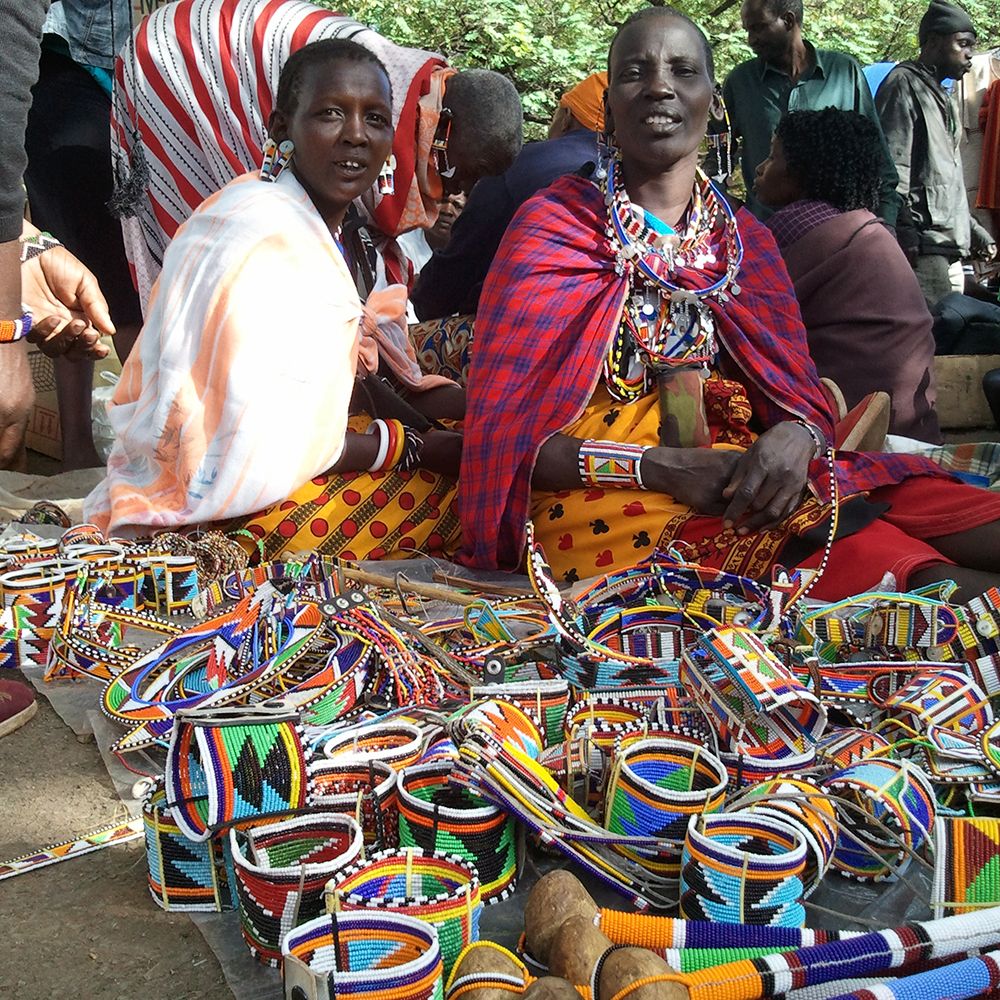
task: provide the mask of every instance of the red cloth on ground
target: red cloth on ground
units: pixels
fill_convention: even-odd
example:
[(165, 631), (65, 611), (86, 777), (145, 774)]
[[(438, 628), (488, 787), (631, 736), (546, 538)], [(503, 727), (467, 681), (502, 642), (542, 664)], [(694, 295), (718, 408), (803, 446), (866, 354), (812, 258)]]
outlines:
[[(838, 540), (832, 548), (827, 569), (809, 596), (824, 600), (838, 600), (850, 595), (876, 589), (886, 572), (894, 573), (898, 590), (906, 591), (911, 574), (934, 564), (955, 564), (925, 541), (958, 533), (1000, 520), (1000, 495), (977, 487), (924, 477), (914, 477), (896, 485), (884, 486), (869, 493), (870, 501), (890, 503), (890, 508), (877, 520), (854, 534)], [(821, 550), (802, 562), (803, 567), (816, 568), (823, 556)]]

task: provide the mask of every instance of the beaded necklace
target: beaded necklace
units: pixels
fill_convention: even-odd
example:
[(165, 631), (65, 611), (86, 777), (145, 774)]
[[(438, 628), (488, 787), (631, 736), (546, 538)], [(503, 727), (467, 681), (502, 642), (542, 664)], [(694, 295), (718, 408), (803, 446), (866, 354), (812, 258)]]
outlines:
[[(699, 171), (684, 235), (659, 233), (635, 207), (625, 189), (620, 160), (612, 160), (602, 187), (608, 209), (607, 235), (615, 254), (615, 273), (627, 276), (630, 285), (621, 322), (605, 358), (604, 375), (609, 392), (620, 401), (633, 401), (648, 391), (655, 369), (708, 366), (716, 356), (715, 322), (706, 301), (712, 296), (723, 302), (741, 290), (735, 280), (743, 261), (743, 246), (732, 209), (707, 178)], [(684, 289), (674, 279), (680, 270), (701, 270), (717, 262), (720, 249), (725, 254), (726, 272), (706, 286)], [(725, 219), (720, 238), (715, 239), (721, 215)]]

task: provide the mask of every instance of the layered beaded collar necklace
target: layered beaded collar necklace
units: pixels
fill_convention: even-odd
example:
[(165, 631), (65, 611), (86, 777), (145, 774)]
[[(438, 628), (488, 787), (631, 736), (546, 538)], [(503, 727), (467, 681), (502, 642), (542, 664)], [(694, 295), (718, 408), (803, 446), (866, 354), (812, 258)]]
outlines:
[[(741, 290), (734, 280), (743, 264), (744, 248), (732, 209), (705, 174), (699, 168), (685, 233), (665, 235), (657, 232), (634, 207), (625, 189), (620, 160), (617, 156), (611, 160), (602, 187), (608, 211), (607, 235), (615, 252), (615, 271), (621, 275), (634, 270), (659, 289), (664, 297), (678, 290), (701, 299), (715, 297), (725, 303), (730, 292), (737, 296)], [(713, 282), (700, 288), (683, 289), (672, 279), (677, 270), (702, 270), (716, 262), (719, 249), (725, 253), (726, 271)], [(720, 247), (711, 245), (720, 211), (725, 219)]]
[[(645, 213), (632, 204), (625, 189), (620, 160), (615, 156), (601, 185), (608, 210), (607, 235), (615, 256), (615, 273), (627, 276), (630, 286), (621, 323), (609, 348), (604, 367), (605, 382), (612, 395), (620, 401), (631, 401), (648, 392), (656, 373), (679, 369), (704, 368), (716, 357), (715, 322), (706, 301), (713, 297), (724, 303), (741, 291), (735, 281), (743, 261), (743, 246), (732, 209), (700, 170), (683, 234), (658, 232)], [(681, 270), (716, 273), (719, 253), (725, 254), (725, 272), (702, 287), (684, 288), (675, 280)]]

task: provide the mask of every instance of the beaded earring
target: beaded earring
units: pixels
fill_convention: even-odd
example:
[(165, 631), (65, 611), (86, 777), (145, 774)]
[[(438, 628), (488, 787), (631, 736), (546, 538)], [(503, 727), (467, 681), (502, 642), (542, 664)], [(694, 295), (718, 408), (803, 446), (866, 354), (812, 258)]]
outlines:
[(598, 134), (598, 158), (594, 176), (596, 180), (604, 182), (608, 175), (608, 167), (615, 155), (617, 147), (613, 132), (608, 131), (606, 127)]
[(717, 94), (721, 115), (711, 115), (706, 136), (706, 156), (714, 158), (714, 170), (709, 171), (713, 180), (722, 183), (733, 173), (733, 141), (732, 130), (727, 108), (721, 94)]
[(291, 161), (294, 151), (294, 143), (290, 140), (284, 140), (279, 144), (269, 137), (263, 145), (264, 158), (260, 170), (260, 180), (268, 182), (274, 182)]
[(388, 196), (395, 194), (394, 176), (396, 165), (396, 157), (391, 152), (377, 177), (377, 190), (379, 194)]

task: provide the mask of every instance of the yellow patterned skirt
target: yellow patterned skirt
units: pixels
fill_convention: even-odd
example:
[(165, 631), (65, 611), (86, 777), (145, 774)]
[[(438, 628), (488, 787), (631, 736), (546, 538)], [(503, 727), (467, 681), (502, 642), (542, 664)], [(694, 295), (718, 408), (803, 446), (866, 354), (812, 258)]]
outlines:
[[(351, 560), (408, 558), (425, 555), (448, 556), (458, 548), (461, 527), (454, 506), (456, 480), (423, 469), (410, 472), (322, 474), (307, 482), (290, 497), (255, 514), (229, 522), (226, 529), (246, 531), (237, 536), (245, 547), (267, 560), (310, 550)], [(351, 418), (350, 429), (360, 431), (371, 421), (366, 418)]]
[[(690, 561), (758, 579), (767, 576), (788, 539), (817, 527), (827, 520), (830, 509), (809, 496), (780, 527), (743, 536), (724, 528), (721, 518), (700, 515), (668, 495), (638, 489), (584, 488), (569, 491), (533, 492), (531, 514), (536, 534), (557, 577), (573, 582), (627, 566), (660, 549), (674, 548)], [(631, 403), (616, 402), (601, 383), (580, 419), (563, 430), (568, 435), (584, 439), (613, 440), (648, 446), (659, 445), (660, 406), (655, 391)], [(716, 447), (743, 451), (754, 439), (746, 428), (751, 408), (740, 385), (713, 375), (706, 384), (706, 408)]]

